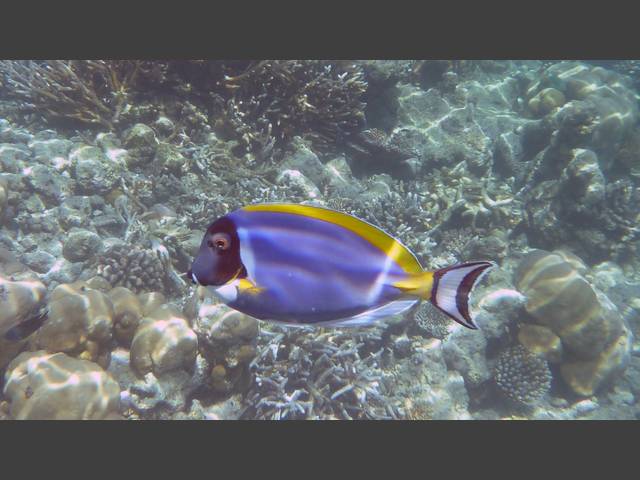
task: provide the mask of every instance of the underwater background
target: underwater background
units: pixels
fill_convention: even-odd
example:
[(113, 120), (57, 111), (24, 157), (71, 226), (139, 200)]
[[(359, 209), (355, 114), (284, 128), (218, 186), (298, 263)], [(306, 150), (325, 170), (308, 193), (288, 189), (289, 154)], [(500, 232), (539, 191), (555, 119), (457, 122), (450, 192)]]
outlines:
[[(640, 61), (268, 61), (63, 61), (0, 61), (0, 419), (640, 419), (640, 134), (639, 115)], [(492, 260), (498, 264), (472, 293), (472, 308), (479, 331), (463, 328), (427, 303), (366, 329), (291, 328), (258, 321), (213, 300), (204, 288), (187, 283), (185, 275), (210, 222), (240, 207), (257, 202), (295, 202), (329, 207), (362, 218), (401, 240), (429, 270), (471, 260)]]

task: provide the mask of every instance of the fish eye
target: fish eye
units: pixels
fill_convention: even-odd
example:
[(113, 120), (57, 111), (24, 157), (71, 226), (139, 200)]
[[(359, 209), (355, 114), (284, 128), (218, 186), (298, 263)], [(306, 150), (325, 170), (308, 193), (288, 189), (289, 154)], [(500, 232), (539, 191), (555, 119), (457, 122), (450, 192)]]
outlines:
[(219, 251), (223, 251), (229, 248), (231, 243), (229, 235), (222, 233), (216, 233), (209, 239), (207, 243), (210, 248), (215, 249)]

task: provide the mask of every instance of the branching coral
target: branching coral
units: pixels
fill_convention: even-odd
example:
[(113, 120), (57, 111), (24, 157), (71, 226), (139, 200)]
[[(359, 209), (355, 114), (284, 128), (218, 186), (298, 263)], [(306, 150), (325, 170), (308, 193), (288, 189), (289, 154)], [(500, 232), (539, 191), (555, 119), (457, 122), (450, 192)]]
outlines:
[(163, 64), (159, 62), (132, 60), (53, 60), (49, 61), (0, 61), (0, 74), (4, 79), (8, 92), (18, 99), (24, 101), (23, 107), (29, 110), (37, 110), (41, 116), (50, 119), (61, 119), (72, 120), (83, 124), (98, 125), (111, 129), (117, 124), (123, 111), (129, 107), (129, 97), (142, 77), (162, 76)]
[[(393, 188), (382, 194), (373, 193), (362, 195), (360, 199), (356, 200), (344, 197), (331, 197), (328, 202), (329, 207), (354, 215), (379, 227), (400, 240), (414, 253), (422, 260), (426, 259), (433, 245), (428, 233), (432, 227), (431, 200), (424, 195), (416, 192), (421, 192), (420, 186), (413, 182), (397, 181), (393, 183)], [(364, 182), (368, 189), (374, 188), (371, 180)]]
[(402, 177), (412, 177), (416, 173), (406, 161), (420, 157), (419, 151), (408, 143), (401, 132), (397, 135), (387, 136), (385, 132), (376, 128), (365, 130), (354, 136), (346, 145), (350, 151), (356, 163), (354, 166), (366, 171), (369, 175), (376, 171), (384, 171)]
[(338, 333), (334, 331), (311, 335), (308, 329), (285, 330), (276, 330), (267, 334), (268, 338), (251, 365), (255, 372), (255, 380), (246, 399), (247, 407), (243, 416), (250, 418), (277, 419), (330, 418), (353, 419), (367, 419), (398, 418), (401, 413), (389, 397), (384, 382), (385, 374), (381, 368), (383, 349), (365, 354), (366, 346), (380, 346), (380, 332), (374, 329), (361, 332)]
[(238, 75), (225, 77), (223, 83), (228, 93), (222, 96), (227, 98), (223, 114), (218, 120), (219, 124), (228, 128), (248, 147), (263, 149), (273, 142), (283, 144), (297, 135), (308, 137), (317, 147), (326, 149), (329, 145), (341, 140), (358, 131), (364, 124), (364, 104), (361, 99), (367, 87), (361, 68), (356, 65), (318, 61), (266, 60), (253, 63)]

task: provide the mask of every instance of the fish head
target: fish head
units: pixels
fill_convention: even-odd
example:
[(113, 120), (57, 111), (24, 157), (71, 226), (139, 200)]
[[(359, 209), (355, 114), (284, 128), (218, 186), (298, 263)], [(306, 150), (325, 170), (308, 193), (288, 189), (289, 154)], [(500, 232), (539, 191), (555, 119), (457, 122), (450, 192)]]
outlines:
[(187, 274), (193, 283), (205, 286), (221, 286), (243, 275), (245, 270), (240, 257), (240, 242), (235, 225), (228, 217), (222, 217), (211, 224), (205, 233), (198, 252)]

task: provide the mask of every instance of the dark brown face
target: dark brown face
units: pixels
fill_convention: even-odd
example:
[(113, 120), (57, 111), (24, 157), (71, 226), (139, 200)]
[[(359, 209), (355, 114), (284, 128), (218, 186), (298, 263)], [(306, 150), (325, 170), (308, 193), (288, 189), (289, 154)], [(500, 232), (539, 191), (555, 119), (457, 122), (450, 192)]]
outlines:
[(231, 220), (226, 217), (222, 217), (211, 224), (203, 238), (199, 251), (187, 274), (193, 282), (205, 286), (220, 286), (237, 277), (242, 277), (246, 275), (245, 271), (240, 258), (240, 249), (239, 240), (235, 226)]

